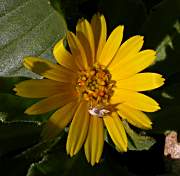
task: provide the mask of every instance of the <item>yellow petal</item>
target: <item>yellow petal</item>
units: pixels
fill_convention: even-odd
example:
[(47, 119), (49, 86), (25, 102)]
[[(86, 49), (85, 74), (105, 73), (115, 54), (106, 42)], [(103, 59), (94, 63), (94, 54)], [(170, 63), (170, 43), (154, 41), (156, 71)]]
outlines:
[(114, 94), (112, 98), (111, 99), (111, 103), (115, 104), (118, 103), (122, 103), (138, 110), (148, 112), (152, 112), (156, 111), (160, 109), (159, 104), (153, 99), (141, 93), (138, 93), (133, 91), (122, 89), (117, 89)]
[(78, 21), (76, 28), (76, 34), (80, 41), (83, 47), (85, 52), (86, 52), (87, 60), (88, 58), (88, 62), (91, 66), (94, 62), (95, 53), (95, 49), (94, 38), (92, 28), (89, 22), (86, 19), (82, 19)]
[(122, 104), (121, 104), (117, 107), (118, 109), (118, 113), (123, 119), (127, 119), (128, 122), (135, 126), (139, 128), (146, 129), (150, 129), (153, 127), (151, 126), (152, 122), (151, 121), (146, 114), (138, 110), (132, 108), (126, 105)]
[(108, 68), (110, 71), (117, 67), (119, 64), (119, 62), (125, 61), (129, 59), (127, 58), (131, 58), (133, 57), (139, 52), (143, 45), (143, 37), (138, 35), (136, 36), (134, 36), (129, 39), (122, 44), (118, 50), (115, 56), (110, 64)]
[(77, 97), (71, 92), (67, 91), (64, 91), (60, 93), (49, 97), (42, 100), (29, 107), (30, 108), (26, 109), (25, 113), (32, 115), (41, 114), (51, 111), (60, 107), (71, 101)]
[(81, 148), (84, 142), (88, 131), (89, 123), (88, 103), (89, 102), (83, 101), (82, 101), (76, 111), (74, 117), (70, 126), (69, 132), (67, 140), (66, 148), (67, 152), (71, 156), (75, 155)]
[(107, 35), (107, 31), (106, 22), (104, 16), (100, 14), (96, 14), (92, 17), (91, 24), (94, 36), (95, 43), (95, 47), (96, 59), (97, 61), (97, 57), (98, 59), (106, 42)]
[(87, 70), (88, 68), (88, 62), (86, 54), (82, 45), (79, 40), (74, 34), (75, 33), (69, 32), (67, 34), (67, 38), (70, 49), (74, 58), (76, 58), (76, 60), (75, 60), (78, 67), (82, 70), (85, 70), (83, 69)]
[(68, 89), (71, 90), (72, 88), (72, 84), (64, 83), (60, 83), (60, 82), (47, 79), (44, 79), (40, 80), (27, 80), (19, 83), (14, 86), (16, 87), (12, 90), (16, 91), (16, 95), (23, 96), (21, 97), (36, 98), (41, 98), (51, 96), (57, 94), (58, 94), (63, 91)]
[(155, 57), (156, 52), (153, 50), (145, 50), (140, 52), (133, 57), (131, 58), (127, 58), (125, 62), (124, 58), (122, 61), (120, 61), (116, 68), (110, 71), (112, 75), (112, 79), (117, 80), (124, 79), (129, 77), (143, 70), (152, 64), (155, 60), (156, 56)]
[(60, 40), (54, 47), (53, 52), (54, 56), (59, 64), (73, 71), (77, 70), (77, 66), (75, 62), (75, 58), (73, 58), (73, 56), (68, 52), (64, 46), (64, 38)]
[(162, 78), (162, 75), (155, 73), (140, 73), (133, 75), (133, 76), (126, 79), (121, 80), (116, 83), (117, 88), (121, 88), (126, 89), (137, 91), (143, 91), (155, 89), (163, 85), (165, 80), (166, 79)]
[(123, 36), (123, 32), (124, 26), (121, 26), (121, 25), (117, 27), (113, 30), (106, 43), (99, 58), (98, 57), (98, 62), (103, 65), (106, 66), (109, 64), (115, 55), (121, 43)]
[(84, 147), (87, 160), (91, 163), (92, 167), (95, 163), (98, 163), (101, 157), (101, 155), (103, 151), (104, 137), (104, 133), (103, 122), (102, 118), (95, 117), (91, 116), (90, 119), (90, 121), (88, 133)]
[(126, 133), (124, 129), (123, 125), (120, 119), (117, 114), (118, 113), (112, 113), (112, 116), (108, 116), (103, 118), (105, 125), (111, 138), (118, 149), (118, 150), (122, 152), (126, 152), (127, 150), (127, 138)]
[(58, 135), (67, 125), (72, 119), (78, 104), (77, 100), (75, 100), (65, 105), (54, 113), (53, 114), (49, 119), (44, 128), (41, 135), (44, 140), (51, 139)]
[(64, 67), (61, 66), (56, 64), (51, 63), (51, 62), (44, 59), (39, 58), (35, 57), (26, 57), (24, 60), (24, 65), (25, 67), (33, 72), (43, 76), (46, 78), (51, 79), (56, 81), (65, 82), (71, 82), (75, 81), (76, 75), (76, 74), (69, 70)]

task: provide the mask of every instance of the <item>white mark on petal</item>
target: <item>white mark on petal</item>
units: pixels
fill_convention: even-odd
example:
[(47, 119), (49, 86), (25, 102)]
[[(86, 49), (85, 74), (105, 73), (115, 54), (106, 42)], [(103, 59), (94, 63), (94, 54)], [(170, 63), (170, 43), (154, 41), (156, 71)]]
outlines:
[(92, 109), (91, 107), (88, 111), (91, 115), (101, 117), (108, 114), (109, 112), (110, 114), (110, 111), (106, 109), (102, 108), (94, 107)]

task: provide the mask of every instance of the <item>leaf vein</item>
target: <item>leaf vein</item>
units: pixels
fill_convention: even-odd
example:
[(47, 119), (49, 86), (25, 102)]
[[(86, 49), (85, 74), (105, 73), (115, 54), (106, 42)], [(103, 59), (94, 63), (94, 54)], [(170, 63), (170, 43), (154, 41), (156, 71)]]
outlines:
[(38, 24), (33, 25), (30, 29), (16, 38), (5, 45), (3, 45), (5, 46), (1, 48), (0, 51), (4, 50), (6, 48), (13, 43), (21, 39), (32, 31), (34, 31), (32, 30), (38, 27), (42, 24), (52, 15), (53, 15), (53, 11), (49, 14)]
[(34, 0), (29, 0), (25, 2), (15, 8), (13, 8), (9, 11), (8, 12), (3, 14), (3, 15), (0, 16), (0, 18), (2, 18), (16, 11), (22, 7), (28, 4), (32, 1)]

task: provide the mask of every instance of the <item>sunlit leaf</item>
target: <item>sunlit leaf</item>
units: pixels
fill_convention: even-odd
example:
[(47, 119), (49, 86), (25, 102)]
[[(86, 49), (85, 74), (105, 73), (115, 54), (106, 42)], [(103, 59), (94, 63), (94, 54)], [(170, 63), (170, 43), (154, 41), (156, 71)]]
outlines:
[(123, 121), (124, 126), (127, 133), (130, 138), (128, 142), (129, 142), (128, 145), (129, 150), (138, 150), (136, 151), (146, 150), (150, 149), (155, 143), (156, 142), (155, 139), (154, 139), (151, 137), (145, 135), (137, 134), (134, 130), (133, 131), (130, 127), (127, 122)]
[(52, 58), (51, 50), (54, 44), (65, 34), (66, 26), (65, 22), (62, 16), (53, 9), (50, 5), (48, 0), (26, 0), (28, 1), (20, 0), (2, 0), (0, 3), (0, 39), (0, 75), (7, 76), (15, 76), (13, 75), (25, 76), (38, 77), (33, 74), (29, 72), (22, 67), (22, 63), (23, 57), (28, 56), (44, 56), (47, 58)]

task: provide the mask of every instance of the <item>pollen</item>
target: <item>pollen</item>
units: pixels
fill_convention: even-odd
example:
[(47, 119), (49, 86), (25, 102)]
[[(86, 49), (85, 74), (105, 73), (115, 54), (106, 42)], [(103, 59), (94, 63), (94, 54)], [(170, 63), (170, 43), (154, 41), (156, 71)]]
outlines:
[(115, 80), (114, 82), (111, 78), (111, 75), (109, 71), (106, 68), (99, 64), (94, 64), (92, 68), (90, 70), (86, 71), (81, 71), (78, 78), (76, 88), (78, 92), (86, 101), (90, 101), (90, 103), (92, 107), (99, 106), (105, 106), (109, 105), (109, 101), (114, 92), (113, 89), (115, 86)]

